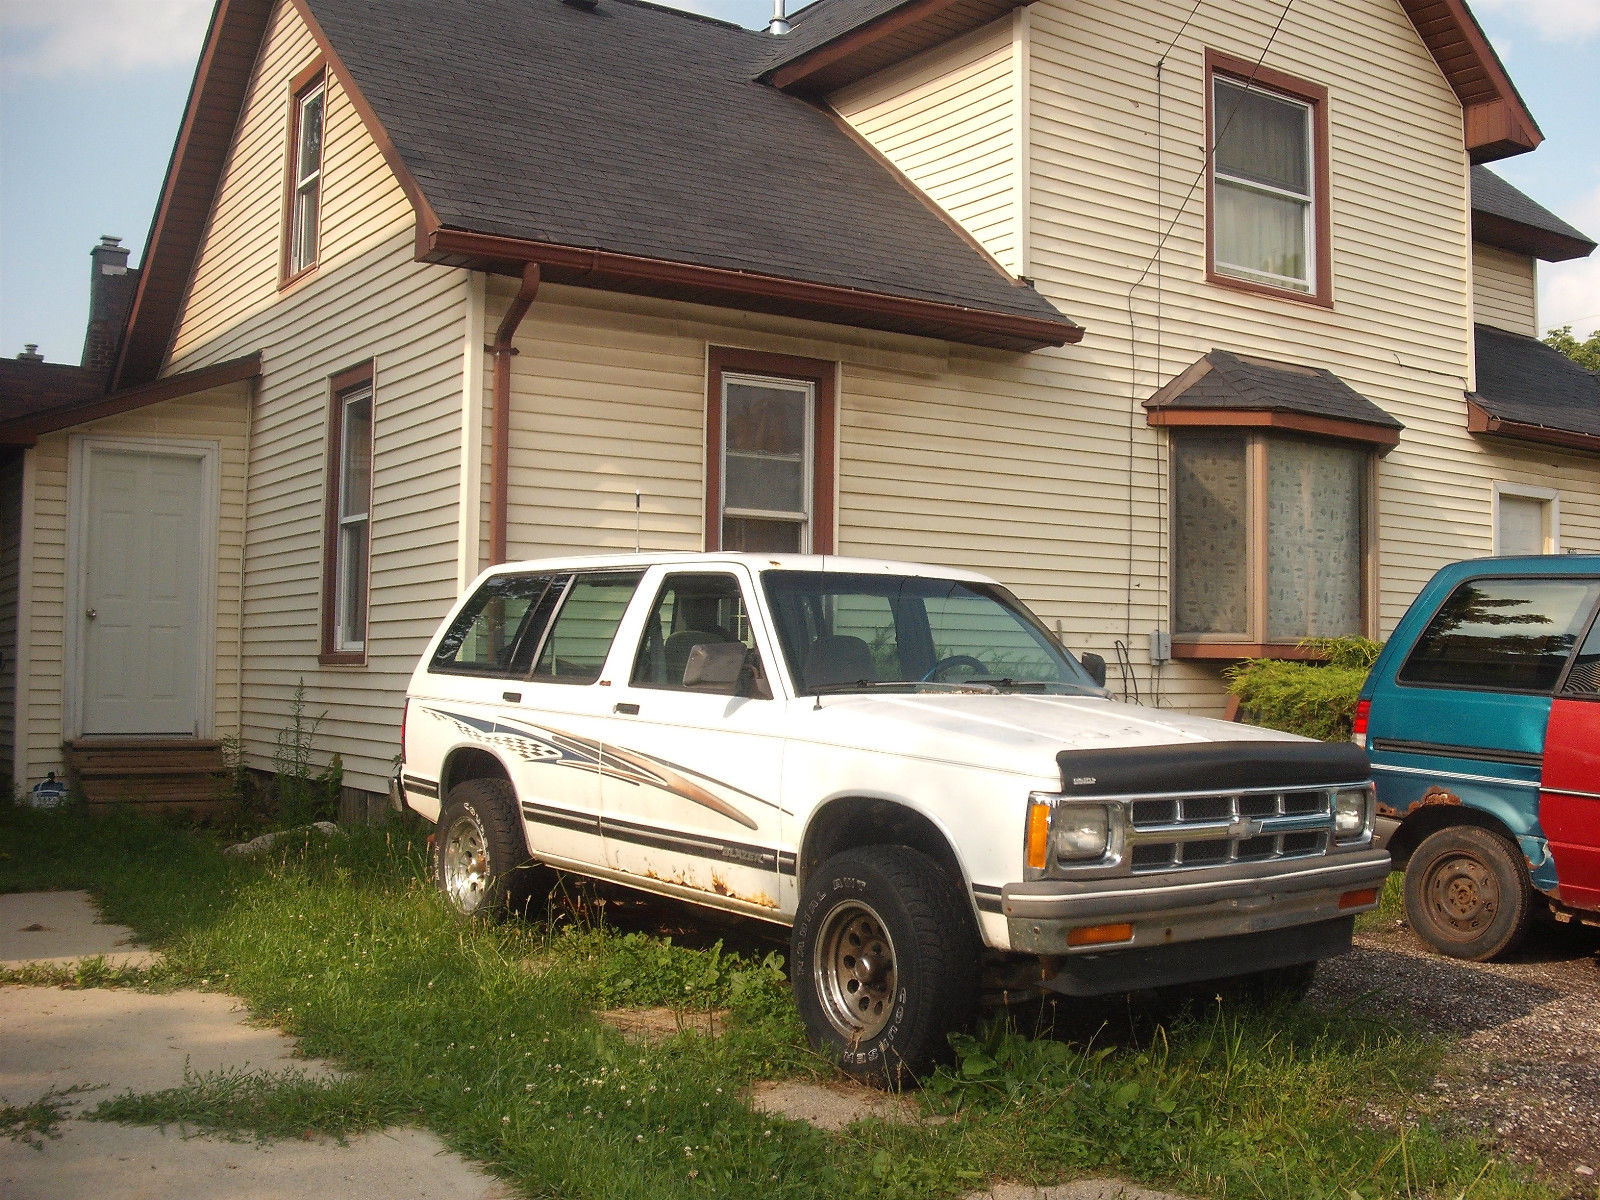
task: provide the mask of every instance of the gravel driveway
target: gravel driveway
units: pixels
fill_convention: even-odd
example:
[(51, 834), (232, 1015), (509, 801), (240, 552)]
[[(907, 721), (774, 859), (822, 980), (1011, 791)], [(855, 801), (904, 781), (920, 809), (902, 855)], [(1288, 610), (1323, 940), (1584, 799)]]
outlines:
[(1480, 965), (1434, 955), (1401, 920), (1358, 933), (1353, 952), (1322, 964), (1310, 1002), (1324, 1004), (1360, 1003), (1363, 1007), (1414, 1021), (1462, 1041), (1433, 1084), (1433, 1105), (1488, 1135), (1512, 1157), (1542, 1165), (1555, 1180), (1567, 1179), (1571, 1196), (1595, 1200), (1600, 1159), (1600, 929), (1535, 925), (1524, 948), (1507, 961)]

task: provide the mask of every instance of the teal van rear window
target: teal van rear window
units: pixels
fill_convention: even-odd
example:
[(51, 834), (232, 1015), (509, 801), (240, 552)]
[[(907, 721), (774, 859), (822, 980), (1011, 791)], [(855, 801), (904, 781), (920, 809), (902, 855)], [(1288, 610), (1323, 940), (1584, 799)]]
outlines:
[(1582, 579), (1494, 578), (1469, 580), (1456, 588), (1434, 615), (1399, 672), (1398, 682), (1489, 690), (1550, 692), (1556, 683), (1595, 606), (1600, 584)]

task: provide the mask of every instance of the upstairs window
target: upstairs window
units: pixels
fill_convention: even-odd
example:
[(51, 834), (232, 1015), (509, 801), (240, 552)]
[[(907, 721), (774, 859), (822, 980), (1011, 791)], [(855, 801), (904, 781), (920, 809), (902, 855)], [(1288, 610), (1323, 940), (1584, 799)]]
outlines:
[(1208, 234), (1209, 276), (1214, 281), (1266, 292), (1292, 295), (1331, 303), (1327, 190), (1327, 90), (1248, 63), (1212, 53), (1207, 56), (1211, 158)]
[(370, 362), (332, 379), (329, 419), (326, 512), (324, 536), (323, 619), (322, 662), (359, 664), (365, 661), (368, 603), (373, 426), (373, 370)]
[(286, 215), (285, 254), (283, 272), (285, 283), (314, 268), (318, 258), (326, 73), (320, 64), (296, 79), (292, 92)]

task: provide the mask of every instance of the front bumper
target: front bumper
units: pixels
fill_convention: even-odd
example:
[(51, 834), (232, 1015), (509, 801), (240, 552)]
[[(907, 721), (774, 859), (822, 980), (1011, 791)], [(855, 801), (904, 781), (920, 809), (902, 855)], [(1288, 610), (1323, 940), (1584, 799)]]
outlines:
[[(1110, 991), (1212, 978), (1327, 956), (1348, 947), (1351, 917), (1376, 906), (1376, 902), (1340, 908), (1340, 897), (1351, 891), (1381, 888), (1391, 868), (1388, 851), (1373, 849), (1289, 862), (1278, 860), (1200, 871), (1073, 881), (1050, 880), (1009, 884), (1001, 892), (1012, 952), (1104, 962), (1136, 955), (1156, 965), (1140, 973), (1159, 977), (1162, 958), (1172, 959), (1176, 978), (1105, 988)], [(1131, 924), (1132, 938), (1112, 945), (1070, 946), (1069, 933), (1078, 928), (1117, 923)], [(1241, 937), (1254, 940), (1267, 961), (1225, 969), (1210, 960)], [(1296, 948), (1294, 932), (1305, 929), (1304, 954)], [(1175, 954), (1171, 948), (1196, 944), (1194, 953)], [(1238, 950), (1247, 958), (1251, 948), (1241, 944)], [(1344, 930), (1340, 946), (1334, 924)], [(1289, 930), (1285, 937), (1268, 937), (1262, 937)], [(1194, 961), (1184, 968), (1178, 960)]]

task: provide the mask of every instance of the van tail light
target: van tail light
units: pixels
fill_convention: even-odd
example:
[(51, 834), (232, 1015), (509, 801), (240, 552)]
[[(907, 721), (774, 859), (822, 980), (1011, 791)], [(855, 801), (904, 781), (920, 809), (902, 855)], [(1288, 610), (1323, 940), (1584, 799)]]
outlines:
[(400, 733), (400, 762), (404, 763), (406, 756), (406, 732), (409, 713), (409, 696), (404, 700)]
[(1364, 745), (1367, 737), (1371, 704), (1371, 699), (1364, 699), (1358, 701), (1353, 721), (1352, 734), (1352, 741), (1359, 745)]

